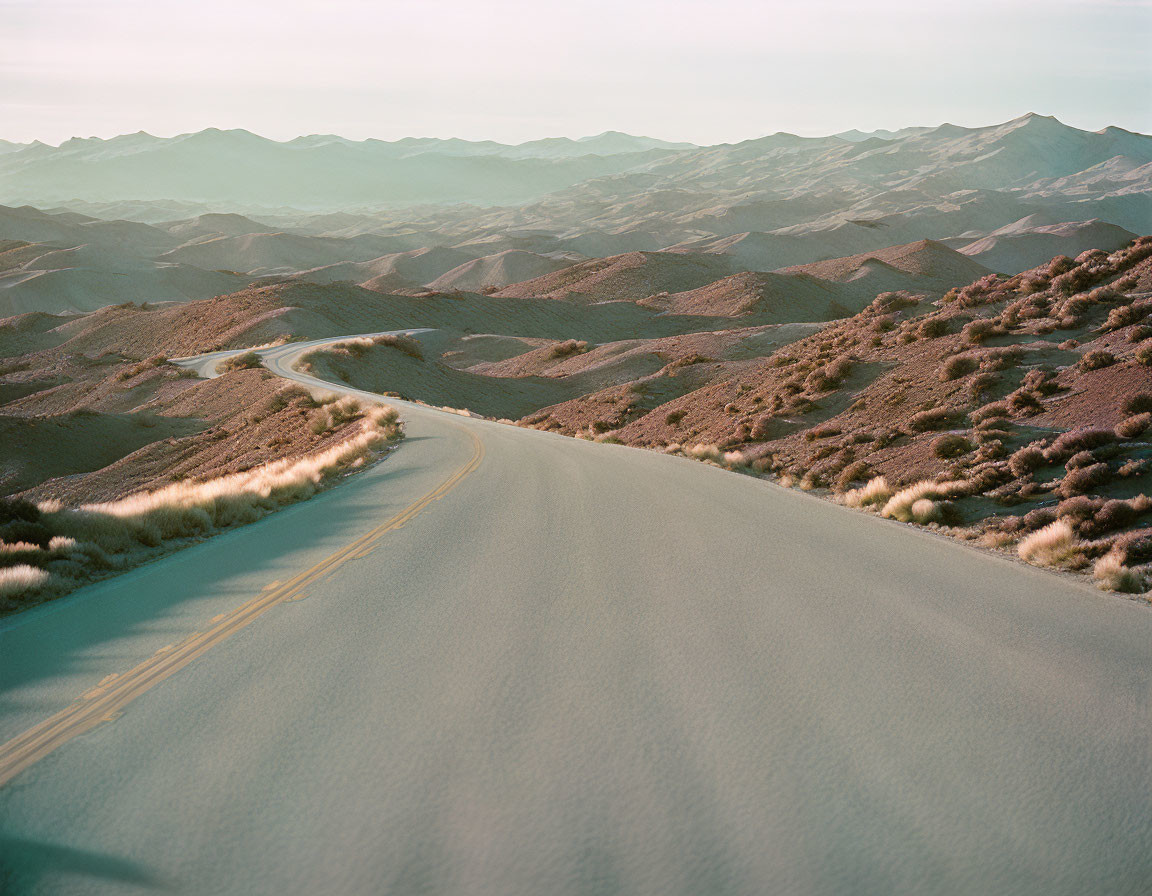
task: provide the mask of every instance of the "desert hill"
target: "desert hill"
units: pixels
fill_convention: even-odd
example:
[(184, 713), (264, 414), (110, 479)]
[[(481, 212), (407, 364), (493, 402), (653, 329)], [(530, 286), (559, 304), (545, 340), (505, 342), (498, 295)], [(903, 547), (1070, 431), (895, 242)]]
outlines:
[(937, 241), (923, 240), (914, 243), (890, 247), (867, 253), (784, 268), (781, 273), (804, 273), (827, 280), (843, 283), (861, 279), (882, 266), (912, 275), (927, 286), (931, 284), (943, 290), (978, 279), (991, 272), (989, 268)]
[(645, 252), (636, 251), (603, 259), (592, 259), (506, 288), (495, 295), (512, 298), (539, 297), (586, 303), (639, 299), (661, 292), (681, 291), (704, 285), (732, 271), (726, 259), (701, 254)]
[(189, 264), (208, 270), (230, 270), (259, 275), (290, 273), (344, 261), (366, 261), (381, 256), (380, 243), (370, 235), (339, 239), (309, 236), (288, 232), (246, 234), (234, 237), (220, 236), (189, 243), (158, 256), (161, 261)]
[(393, 253), (363, 262), (346, 262), (314, 268), (296, 273), (292, 277), (318, 283), (329, 283), (343, 280), (353, 282), (381, 292), (419, 287), (448, 271), (474, 259), (470, 252), (442, 247), (431, 247)]
[(1084, 251), (1095, 248), (1110, 251), (1121, 248), (1137, 236), (1121, 227), (1097, 220), (1081, 222), (1039, 223), (1035, 215), (999, 229), (987, 236), (959, 248), (959, 252), (970, 257), (993, 270), (1003, 272), (1018, 272), (1035, 266), (1057, 255), (1077, 256)]
[(849, 315), (872, 300), (870, 295), (864, 300), (862, 291), (803, 274), (785, 274), (741, 272), (694, 289), (675, 293), (653, 295), (640, 303), (674, 314), (729, 315), (733, 316), (754, 315), (758, 321), (765, 323), (787, 323), (831, 320)]
[(572, 265), (577, 260), (551, 257), (516, 249), (508, 249), (501, 252), (465, 262), (439, 276), (427, 284), (429, 288), (444, 291), (456, 290), (479, 291), (491, 287), (501, 288), (556, 272)]

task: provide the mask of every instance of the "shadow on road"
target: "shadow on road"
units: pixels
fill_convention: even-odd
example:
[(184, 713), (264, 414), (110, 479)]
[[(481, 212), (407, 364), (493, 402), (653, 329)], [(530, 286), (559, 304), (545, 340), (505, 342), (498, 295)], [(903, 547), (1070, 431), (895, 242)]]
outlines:
[(46, 884), (64, 875), (96, 879), (130, 885), (152, 891), (170, 891), (173, 887), (145, 867), (135, 862), (107, 854), (46, 842), (0, 836), (0, 891), (10, 896), (36, 891), (43, 891)]

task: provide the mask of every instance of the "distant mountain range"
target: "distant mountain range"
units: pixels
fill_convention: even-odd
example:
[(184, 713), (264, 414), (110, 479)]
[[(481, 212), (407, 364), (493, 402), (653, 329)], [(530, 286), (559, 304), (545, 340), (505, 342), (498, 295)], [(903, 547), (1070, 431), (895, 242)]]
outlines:
[(340, 208), (382, 204), (469, 201), (504, 202), (529, 199), (593, 178), (618, 173), (693, 147), (615, 132), (580, 139), (552, 138), (517, 145), (434, 138), (410, 138), (389, 142), (371, 139), (355, 141), (333, 135), (313, 135), (279, 143), (244, 130), (207, 130), (164, 139), (142, 132), (111, 138), (74, 138), (54, 147), (41, 143), (0, 145), (0, 197), (31, 202), (133, 198), (298, 206), (304, 208)]
[(39, 206), (0, 209), (0, 291), (0, 312), (83, 310), (130, 300), (186, 300), (234, 290), (260, 278), (287, 277), (323, 284), (347, 280), (380, 292), (475, 290), (517, 297), (549, 295), (583, 302), (642, 301), (659, 308), (766, 308), (802, 276), (823, 281), (801, 284), (821, 307), (850, 311), (880, 291), (906, 288), (930, 292), (976, 279), (979, 271), (1018, 272), (1058, 255), (1117, 248), (1152, 229), (1152, 137), (1115, 128), (1088, 133), (1036, 114), (984, 128), (938, 127), (808, 138), (782, 133), (740, 143), (700, 147), (611, 132), (578, 140), (556, 138), (517, 145), (415, 137), (389, 142), (316, 135), (279, 143), (245, 131), (209, 130), (168, 139), (140, 133), (109, 139), (72, 139), (59, 146), (0, 144), (0, 204)]
[(740, 143), (700, 147), (611, 132), (581, 139), (551, 138), (517, 145), (436, 138), (354, 141), (332, 135), (315, 135), (278, 143), (243, 130), (207, 130), (164, 139), (141, 132), (109, 139), (75, 138), (57, 146), (0, 144), (0, 202), (37, 204), (131, 200), (235, 205), (236, 210), (289, 207), (310, 210), (360, 209), (461, 202), (508, 205), (546, 200), (553, 215), (567, 202), (585, 207), (632, 196), (657, 213), (664, 208), (696, 217), (707, 208), (717, 217), (748, 217), (748, 225), (727, 232), (813, 225), (823, 230), (830, 214), (841, 222), (899, 213), (958, 193), (956, 204), (982, 200), (974, 191), (1008, 191), (1015, 199), (1065, 197), (1133, 208), (1095, 216), (1132, 229), (1148, 206), (1132, 197), (1152, 191), (1152, 137), (1114, 128), (1087, 133), (1045, 116), (1027, 115), (1004, 124), (968, 129), (952, 125), (807, 138), (781, 133)]

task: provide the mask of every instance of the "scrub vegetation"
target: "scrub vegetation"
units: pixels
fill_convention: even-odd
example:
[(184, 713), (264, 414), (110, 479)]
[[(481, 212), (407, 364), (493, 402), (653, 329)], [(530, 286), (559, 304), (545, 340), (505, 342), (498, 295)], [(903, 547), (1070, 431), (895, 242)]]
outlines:
[(388, 405), (366, 408), (347, 398), (318, 406), (318, 418), (344, 423), (356, 421), (358, 425), (343, 439), (316, 453), (268, 462), (243, 471), (209, 479), (182, 481), (108, 502), (67, 506), (53, 499), (37, 503), (21, 498), (0, 499), (0, 612), (11, 611), (69, 591), (82, 584), (122, 570), (230, 528), (255, 521), (270, 512), (309, 497), (344, 474), (366, 465), (402, 436), (402, 427), (396, 410)]

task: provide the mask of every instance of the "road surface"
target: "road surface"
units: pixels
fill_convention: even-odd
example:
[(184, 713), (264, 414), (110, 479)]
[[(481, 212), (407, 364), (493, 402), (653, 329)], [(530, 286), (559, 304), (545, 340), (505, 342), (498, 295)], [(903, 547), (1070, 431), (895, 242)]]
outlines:
[[(0, 893), (457, 894), (1133, 894), (1152, 890), (1152, 610), (910, 528), (681, 458), (563, 438), (398, 402), (409, 437), (385, 462), (304, 503), (6, 622), (0, 633), (0, 758), (27, 757), (0, 790)], [(306, 383), (290, 366), (307, 344), (265, 351), (269, 368)]]

